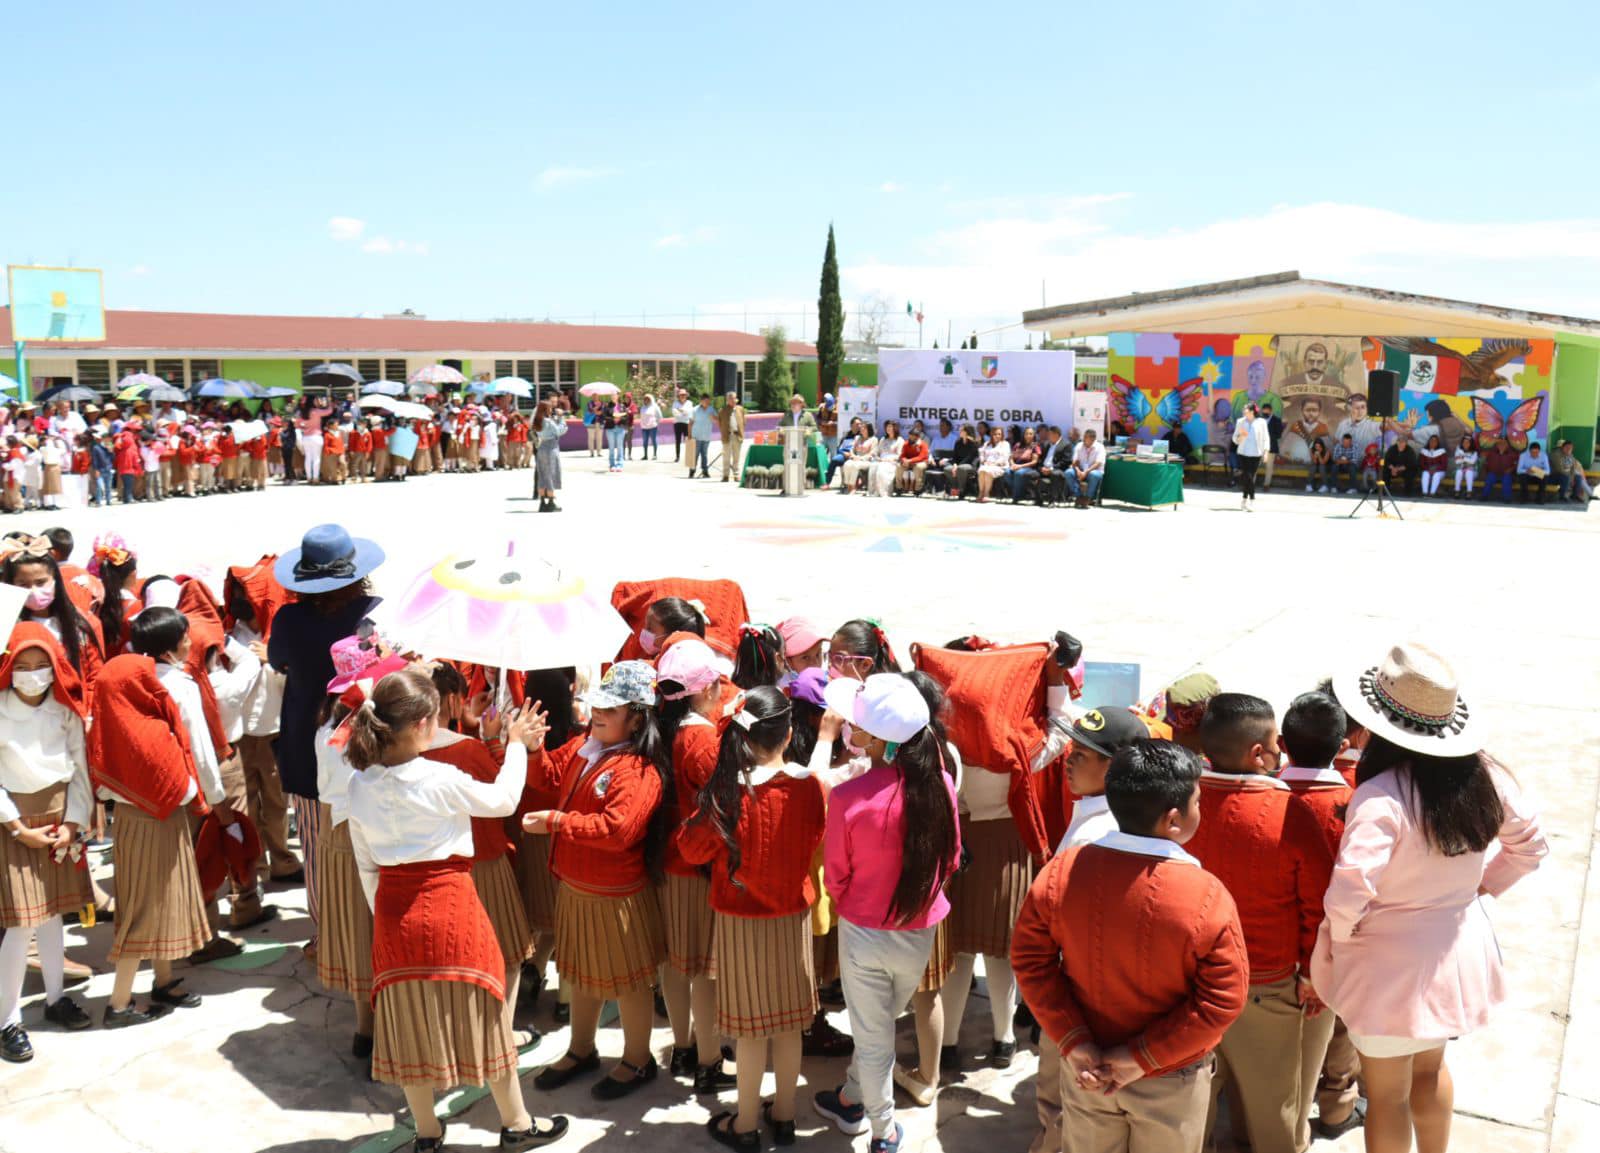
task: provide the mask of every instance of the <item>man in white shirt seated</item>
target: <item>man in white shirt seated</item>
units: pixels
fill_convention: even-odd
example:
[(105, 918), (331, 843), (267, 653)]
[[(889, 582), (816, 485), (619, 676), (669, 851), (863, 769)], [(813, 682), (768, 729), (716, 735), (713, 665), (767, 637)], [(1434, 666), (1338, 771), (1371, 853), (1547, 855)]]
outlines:
[(1104, 478), (1105, 452), (1095, 431), (1090, 428), (1084, 432), (1082, 441), (1073, 452), (1071, 469), (1066, 476), (1067, 489), (1079, 508), (1089, 507), (1097, 498)]

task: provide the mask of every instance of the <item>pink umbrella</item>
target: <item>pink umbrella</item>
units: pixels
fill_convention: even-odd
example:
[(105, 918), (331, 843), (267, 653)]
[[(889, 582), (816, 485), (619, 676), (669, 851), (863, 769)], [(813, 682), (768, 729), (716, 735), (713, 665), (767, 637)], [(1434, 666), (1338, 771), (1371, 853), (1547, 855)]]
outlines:
[(403, 596), (383, 604), (374, 616), (396, 646), (428, 657), (468, 661), (492, 667), (522, 671), (597, 664), (612, 657), (632, 630), (609, 601), (609, 589), (592, 589), (582, 577), (520, 550), (515, 541), (494, 552), (449, 555), (418, 575)]
[(416, 384), (445, 385), (450, 384), (459, 385), (465, 383), (466, 379), (462, 373), (448, 365), (434, 364), (425, 366), (410, 374), (407, 383)]
[(614, 396), (619, 394), (620, 390), (617, 385), (604, 381), (596, 381), (582, 386), (578, 391), (584, 396)]

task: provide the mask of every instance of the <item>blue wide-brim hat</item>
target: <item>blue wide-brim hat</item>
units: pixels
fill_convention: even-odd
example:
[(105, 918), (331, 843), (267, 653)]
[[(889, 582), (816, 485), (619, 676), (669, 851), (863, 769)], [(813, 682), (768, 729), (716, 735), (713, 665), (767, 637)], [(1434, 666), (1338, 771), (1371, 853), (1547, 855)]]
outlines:
[(383, 549), (373, 541), (353, 537), (341, 525), (325, 524), (310, 529), (303, 537), (301, 547), (289, 550), (278, 558), (274, 566), (274, 576), (284, 588), (298, 593), (313, 594), (334, 591), (354, 583), (372, 572), (386, 558)]

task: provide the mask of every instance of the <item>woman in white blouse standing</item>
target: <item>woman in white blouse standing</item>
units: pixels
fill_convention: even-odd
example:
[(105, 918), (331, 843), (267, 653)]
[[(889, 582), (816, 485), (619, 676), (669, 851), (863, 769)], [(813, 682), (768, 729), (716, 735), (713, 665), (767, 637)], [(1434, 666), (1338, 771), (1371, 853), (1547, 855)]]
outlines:
[(869, 479), (868, 496), (890, 496), (897, 475), (904, 444), (898, 422), (892, 419), (884, 422), (882, 437), (877, 442)]
[(990, 430), (990, 439), (979, 447), (979, 461), (977, 477), (978, 487), (978, 503), (986, 503), (996, 479), (1005, 475), (1010, 468), (1011, 456), (1011, 447), (1004, 439), (1004, 430), (997, 426)]
[(1255, 478), (1263, 458), (1270, 449), (1270, 434), (1267, 420), (1260, 416), (1257, 406), (1252, 402), (1246, 406), (1245, 412), (1236, 423), (1233, 435), (1242, 486), (1242, 511), (1253, 511), (1256, 493)]
[(416, 1151), (427, 1153), (443, 1148), (444, 1131), (434, 1112), (433, 1089), (488, 1083), (501, 1119), (500, 1149), (524, 1150), (552, 1143), (567, 1130), (567, 1118), (531, 1118), (524, 1105), (508, 1016), (504, 1013), (505, 971), (499, 945), (472, 881), (472, 817), (505, 817), (514, 813), (525, 782), (528, 748), (542, 741), (543, 726), (528, 709), (512, 716), (503, 768), (493, 782), (479, 782), (448, 765), (422, 758), (438, 726), (439, 696), (427, 671), (415, 666), (383, 677), (353, 716), (345, 757), (357, 772), (347, 788), (351, 842), (374, 919), (373, 974), (375, 1030), (372, 1069), (375, 1079), (402, 1085), (417, 1130)]

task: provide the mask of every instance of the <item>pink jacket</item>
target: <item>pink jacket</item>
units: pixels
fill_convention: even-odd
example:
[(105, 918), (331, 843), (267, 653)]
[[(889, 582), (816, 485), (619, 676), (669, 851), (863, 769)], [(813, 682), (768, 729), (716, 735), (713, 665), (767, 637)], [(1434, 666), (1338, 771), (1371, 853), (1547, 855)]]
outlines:
[(1326, 915), (1312, 958), (1312, 980), (1321, 998), (1338, 1011), (1352, 1034), (1435, 1040), (1461, 1036), (1486, 1024), (1491, 1010), (1507, 998), (1500, 950), (1478, 889), (1496, 897), (1537, 867), (1548, 850), (1535, 814), (1508, 773), (1496, 768), (1493, 775), (1506, 810), (1497, 848), (1448, 858), (1431, 847), (1414, 817), (1396, 773), (1386, 772), (1361, 785), (1350, 801), (1343, 840), (1325, 900)]
[[(893, 929), (912, 930), (936, 925), (948, 915), (950, 907), (942, 882), (926, 912), (905, 925), (890, 922), (889, 911), (895, 888), (901, 874), (905, 832), (899, 770), (891, 766), (876, 765), (866, 773), (835, 788), (829, 796), (824, 846), (824, 883), (841, 917), (860, 927), (877, 930)], [(946, 862), (942, 880), (947, 882), (960, 861), (959, 829), (952, 859)], [(953, 820), (956, 812), (956, 793), (946, 777)]]

